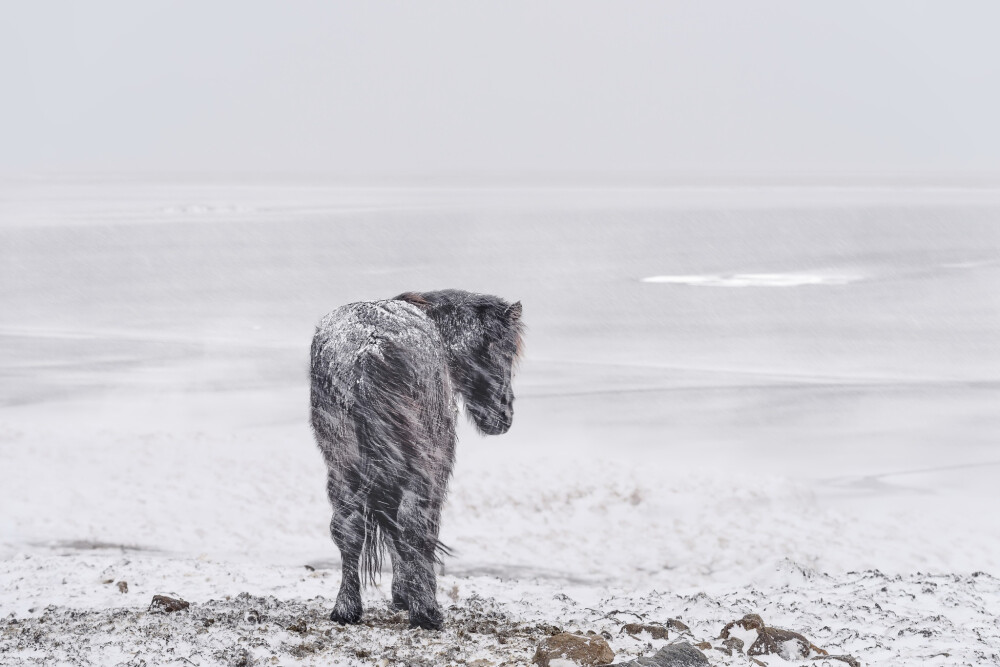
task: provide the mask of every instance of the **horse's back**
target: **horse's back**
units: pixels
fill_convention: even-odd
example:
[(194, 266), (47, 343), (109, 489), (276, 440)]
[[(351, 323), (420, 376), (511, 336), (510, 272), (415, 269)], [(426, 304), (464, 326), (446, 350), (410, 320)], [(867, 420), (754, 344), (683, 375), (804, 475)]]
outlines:
[[(399, 374), (416, 376), (407, 379), (419, 382), (421, 372), (436, 367), (445, 367), (446, 361), (443, 341), (433, 322), (416, 307), (401, 301), (355, 302), (334, 310), (321, 320), (313, 340), (312, 353), (312, 370), (314, 382), (326, 378), (361, 379), (367, 370), (380, 363), (396, 363)], [(338, 391), (348, 390), (347, 386), (337, 386)]]
[(313, 340), (311, 365), (312, 421), (321, 449), (331, 465), (359, 465), (362, 458), (386, 474), (401, 468), (426, 468), (433, 475), (452, 455), (455, 405), (448, 372), (444, 344), (435, 325), (417, 306), (401, 301), (375, 301), (349, 304), (333, 311), (321, 320)]

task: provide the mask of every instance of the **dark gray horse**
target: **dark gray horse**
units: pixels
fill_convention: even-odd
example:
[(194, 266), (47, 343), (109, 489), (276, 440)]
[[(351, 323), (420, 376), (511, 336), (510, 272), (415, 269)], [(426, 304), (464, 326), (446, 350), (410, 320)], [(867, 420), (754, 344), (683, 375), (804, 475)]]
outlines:
[(445, 549), (438, 540), (440, 515), (453, 465), (456, 439), (457, 395), (461, 396), (471, 419), (482, 433), (494, 436), (508, 431), (513, 417), (512, 371), (521, 347), (521, 303), (510, 304), (498, 297), (453, 290), (405, 294), (390, 300), (348, 304), (326, 315), (318, 325), (311, 349), (311, 423), (328, 468), (327, 490), (333, 509), (331, 532), (342, 558), (342, 581), (331, 619), (341, 623), (358, 623), (362, 614), (360, 587), (362, 576), (374, 581), (384, 547), (389, 550), (393, 570), (392, 605), (409, 611), (410, 626), (439, 629), (444, 621), (436, 599), (435, 563)]

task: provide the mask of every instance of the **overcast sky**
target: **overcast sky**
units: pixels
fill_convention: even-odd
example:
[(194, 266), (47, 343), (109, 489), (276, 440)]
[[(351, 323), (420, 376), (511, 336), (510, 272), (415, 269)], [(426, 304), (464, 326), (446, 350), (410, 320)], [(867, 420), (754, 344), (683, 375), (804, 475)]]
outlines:
[(10, 2), (0, 8), (0, 171), (134, 171), (367, 174), (723, 171), (853, 171), (1000, 172), (1000, 2), (704, 2), (302, 2)]

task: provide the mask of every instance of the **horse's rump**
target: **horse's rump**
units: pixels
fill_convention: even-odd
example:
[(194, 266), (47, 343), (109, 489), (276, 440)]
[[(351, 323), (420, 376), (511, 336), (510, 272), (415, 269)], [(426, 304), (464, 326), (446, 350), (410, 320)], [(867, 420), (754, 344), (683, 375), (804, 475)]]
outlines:
[[(380, 570), (387, 534), (395, 534), (397, 526), (395, 515), (405, 489), (431, 502), (443, 502), (446, 481), (450, 471), (453, 450), (450, 390), (444, 373), (435, 373), (424, 379), (422, 370), (414, 367), (408, 351), (391, 344), (381, 346), (379, 353), (367, 355), (362, 362), (352, 421), (358, 446), (365, 532), (361, 561), (362, 576), (374, 584), (376, 573)], [(432, 550), (436, 561), (449, 553), (448, 548), (435, 538)], [(440, 428), (442, 420), (448, 424), (444, 430)]]

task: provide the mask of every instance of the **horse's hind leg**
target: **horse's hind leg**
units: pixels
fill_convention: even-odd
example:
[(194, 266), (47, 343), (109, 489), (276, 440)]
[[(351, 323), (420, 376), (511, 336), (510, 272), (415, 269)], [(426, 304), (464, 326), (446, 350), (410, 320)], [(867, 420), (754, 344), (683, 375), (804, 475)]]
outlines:
[(402, 564), (396, 544), (397, 537), (394, 525), (391, 529), (385, 529), (386, 539), (386, 544), (390, 553), (393, 575), (391, 591), (392, 597), (392, 601), (391, 605), (393, 609), (399, 611), (408, 609), (408, 599)]
[(336, 602), (330, 620), (343, 624), (352, 624), (360, 622), (362, 615), (359, 569), (359, 564), (364, 538), (365, 525), (360, 502), (351, 502), (349, 498), (334, 498), (334, 512), (331, 524), (331, 531), (333, 539), (340, 551), (342, 562), (342, 579)]
[(434, 550), (437, 542), (438, 508), (434, 508), (426, 499), (426, 494), (421, 494), (411, 489), (404, 489), (397, 515), (398, 531), (396, 537), (396, 546), (398, 553), (399, 570), (394, 569), (394, 602), (395, 598), (395, 578), (401, 574), (401, 591), (408, 605), (410, 626), (428, 629), (440, 629), (443, 624), (443, 615), (436, 601), (436, 575), (434, 571)]

